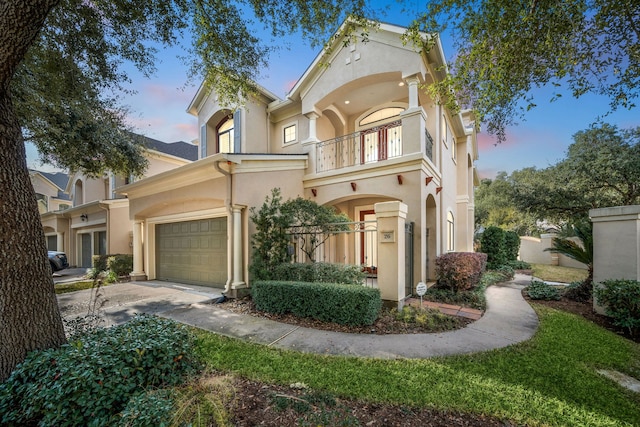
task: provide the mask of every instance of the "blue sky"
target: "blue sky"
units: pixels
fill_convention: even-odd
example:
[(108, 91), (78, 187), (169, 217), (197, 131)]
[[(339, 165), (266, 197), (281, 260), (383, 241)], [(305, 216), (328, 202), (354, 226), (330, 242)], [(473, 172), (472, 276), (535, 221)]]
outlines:
[[(498, 171), (509, 172), (531, 166), (542, 168), (555, 164), (564, 157), (568, 146), (572, 143), (572, 136), (578, 131), (587, 129), (597, 118), (609, 112), (609, 99), (592, 95), (584, 96), (576, 100), (567, 92), (557, 101), (549, 102), (555, 89), (541, 88), (532, 93), (537, 107), (529, 111), (525, 121), (507, 129), (507, 142), (495, 146), (493, 138), (485, 132), (478, 135), (480, 159), (476, 163), (480, 178), (493, 178)], [(190, 141), (197, 137), (197, 119), (185, 112), (200, 82), (187, 86), (187, 69), (177, 57), (185, 53), (177, 49), (167, 49), (160, 53), (156, 73), (150, 79), (132, 72), (132, 86), (138, 93), (123, 98), (123, 102), (131, 108), (130, 123), (142, 134), (165, 142)], [(270, 58), (269, 67), (261, 72), (260, 84), (275, 94), (284, 98), (287, 92), (300, 77), (319, 52), (319, 48), (310, 48), (298, 34), (285, 41), (289, 49), (281, 49)], [(603, 121), (625, 128), (640, 126), (639, 109), (619, 110), (605, 117)], [(410, 18), (393, 9), (383, 20), (392, 24), (406, 25)], [(48, 166), (38, 164), (34, 148), (27, 145), (27, 160), (30, 167), (42, 170), (51, 170)], [(454, 57), (450, 41), (444, 33), (443, 42), (446, 58)]]

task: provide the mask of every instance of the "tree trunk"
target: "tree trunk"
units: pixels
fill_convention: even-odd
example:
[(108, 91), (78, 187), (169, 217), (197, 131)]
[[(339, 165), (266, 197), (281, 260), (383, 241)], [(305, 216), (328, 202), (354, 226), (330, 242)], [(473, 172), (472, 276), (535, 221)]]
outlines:
[(40, 30), (48, 13), (59, 0), (46, 0), (23, 2), (0, 0), (0, 92), (0, 381), (6, 379), (17, 364), (21, 362), (29, 351), (57, 346), (65, 342), (64, 332), (48, 260), (44, 236), (33, 188), (28, 173), (24, 143), (20, 126), (11, 102), (10, 83), (16, 69)]

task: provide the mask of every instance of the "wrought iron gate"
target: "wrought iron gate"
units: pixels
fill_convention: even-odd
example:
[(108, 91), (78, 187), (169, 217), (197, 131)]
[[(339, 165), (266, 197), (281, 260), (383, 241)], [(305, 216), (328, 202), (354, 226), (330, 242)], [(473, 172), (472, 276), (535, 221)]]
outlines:
[(405, 292), (406, 298), (413, 294), (414, 276), (414, 252), (413, 250), (414, 246), (413, 242), (414, 228), (414, 222), (410, 222), (405, 224)]

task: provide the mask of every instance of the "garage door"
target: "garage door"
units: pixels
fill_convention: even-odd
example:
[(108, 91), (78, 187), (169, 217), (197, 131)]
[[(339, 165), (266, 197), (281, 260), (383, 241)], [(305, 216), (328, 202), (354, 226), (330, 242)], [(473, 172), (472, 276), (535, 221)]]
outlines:
[(227, 218), (210, 219), (161, 224), (156, 225), (156, 275), (159, 280), (174, 281), (180, 283), (219, 287), (223, 287), (227, 279)]

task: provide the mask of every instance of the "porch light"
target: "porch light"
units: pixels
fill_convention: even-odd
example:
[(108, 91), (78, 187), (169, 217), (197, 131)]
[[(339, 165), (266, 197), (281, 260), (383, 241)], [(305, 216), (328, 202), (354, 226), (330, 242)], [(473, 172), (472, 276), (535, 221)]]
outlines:
[(83, 221), (83, 222), (88, 220), (88, 215), (85, 213), (83, 213), (80, 217), (81, 221)]
[(318, 196), (317, 195), (317, 189), (313, 188), (312, 187), (311, 191), (314, 197)]
[(406, 84), (402, 81), (398, 83), (399, 88), (400, 87), (402, 87)]
[(397, 175), (397, 179), (400, 186), (401, 185), (403, 184), (403, 179), (402, 175)]
[(351, 182), (350, 184), (353, 191), (356, 191), (357, 185), (355, 182)]
[(349, 103), (350, 105), (350, 101), (349, 100), (345, 100), (344, 103), (348, 105)]

